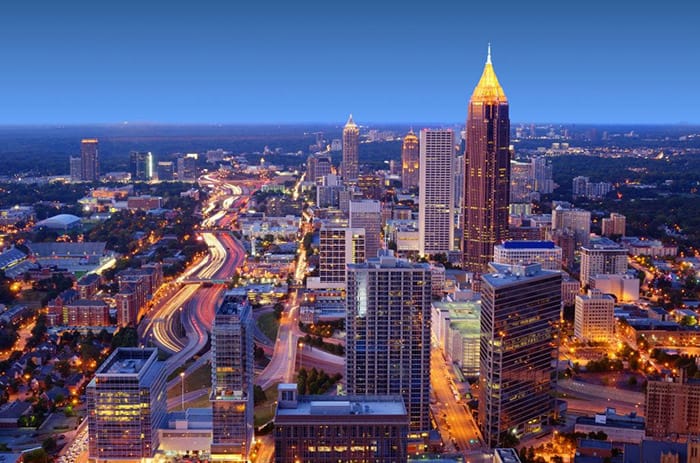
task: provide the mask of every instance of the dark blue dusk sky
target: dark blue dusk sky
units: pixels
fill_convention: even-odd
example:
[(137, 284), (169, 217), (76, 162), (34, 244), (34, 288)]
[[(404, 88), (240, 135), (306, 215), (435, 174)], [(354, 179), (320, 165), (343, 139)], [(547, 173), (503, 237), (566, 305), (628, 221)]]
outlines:
[(431, 121), (457, 123), (465, 120), (467, 100), (482, 71), (487, 43), (492, 41), (494, 66), (511, 104), (512, 122), (657, 123), (700, 122), (700, 5), (694, 0), (640, 1), (500, 1), (434, 0), (421, 2), (357, 1), (186, 1), (126, 0), (56, 1), (6, 0), (0, 8), (0, 124), (147, 122), (175, 123), (343, 122), (351, 111), (359, 123)]

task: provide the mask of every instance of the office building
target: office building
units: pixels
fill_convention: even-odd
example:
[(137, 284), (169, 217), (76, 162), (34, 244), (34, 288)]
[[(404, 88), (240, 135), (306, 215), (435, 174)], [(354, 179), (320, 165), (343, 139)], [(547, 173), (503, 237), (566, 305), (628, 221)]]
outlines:
[(556, 356), (554, 340), (560, 318), (561, 302), (561, 273), (541, 269), (540, 264), (514, 265), (491, 264), (493, 272), (481, 276), (481, 318), (479, 394), (479, 424), (485, 444), (491, 448), (500, 447), (506, 432), (521, 438), (539, 433), (555, 411), (554, 393), (556, 380), (556, 370), (551, 362)]
[(401, 159), (402, 159), (402, 170), (401, 174), (402, 186), (405, 189), (418, 187), (419, 183), (419, 170), (420, 162), (419, 141), (412, 129), (403, 139)]
[(647, 380), (645, 406), (646, 422), (646, 436), (660, 439), (671, 438), (676, 439), (683, 436), (697, 436), (700, 432), (700, 381), (696, 379), (687, 377), (686, 369), (681, 369), (678, 376), (674, 378), (652, 379)]
[(625, 237), (626, 222), (626, 218), (624, 215), (617, 213), (611, 213), (609, 218), (602, 218), (602, 235), (607, 237), (618, 236)]
[(81, 180), (93, 182), (99, 180), (99, 166), (98, 143), (98, 139), (83, 139), (81, 143)]
[(178, 180), (182, 182), (196, 182), (197, 178), (197, 168), (196, 163), (198, 158), (198, 154), (194, 153), (189, 153), (184, 156), (180, 156), (177, 160), (177, 172)]
[(212, 404), (213, 428), (211, 450), (211, 461), (229, 462), (234, 461), (248, 461), (253, 439), (253, 343), (251, 323), (251, 308), (244, 291), (235, 291), (226, 292), (223, 302), (217, 310), (212, 331), (212, 384), (210, 400)]
[(467, 301), (445, 301), (432, 303), (432, 332), (438, 343), (438, 347), (442, 349), (446, 359), (459, 367), (463, 375), (467, 378), (477, 378), (479, 373), (480, 339), (480, 314), (481, 310), (480, 301), (475, 300)]
[(340, 202), (340, 192), (346, 188), (342, 185), (338, 176), (334, 174), (329, 174), (316, 178), (316, 205), (320, 208), (326, 208), (328, 207), (339, 208)]
[(157, 176), (159, 181), (174, 181), (175, 167), (173, 161), (159, 161), (157, 164)]
[(137, 181), (148, 181), (152, 179), (153, 175), (153, 157), (151, 152), (140, 152), (132, 151), (130, 154), (130, 171), (132, 180)]
[(343, 148), (342, 153), (342, 176), (345, 183), (355, 183), (359, 175), (359, 127), (355, 124), (351, 114), (343, 130), (342, 139)]
[(521, 204), (525, 203), (529, 204), (533, 199), (539, 199), (539, 195), (534, 191), (534, 180), (532, 177), (532, 167), (530, 163), (511, 160), (510, 179), (510, 203), (516, 203)]
[(452, 249), (454, 238), (453, 209), (453, 186), (454, 134), (451, 129), (423, 129), (420, 133), (419, 212), (419, 253), (424, 257), (441, 253), (447, 255)]
[(464, 171), (465, 181), (462, 221), (463, 225), (463, 269), (474, 272), (484, 272), (489, 262), (493, 260), (493, 246), (507, 238), (510, 170), (509, 134), (510, 126), (508, 101), (494, 71), (489, 47), (488, 57), (481, 77), (470, 99), (466, 124), (466, 134), (465, 167)]
[(365, 261), (365, 230), (361, 228), (349, 228), (329, 227), (323, 226), (319, 232), (320, 237), (319, 254), (319, 279), (322, 284), (345, 287), (346, 281), (346, 265), (352, 263), (361, 263)]
[(278, 389), (278, 404), (274, 420), (275, 463), (319, 463), (332, 462), (398, 463), (407, 461), (408, 418), (402, 397), (398, 395), (322, 396), (297, 396), (297, 384), (279, 384)]
[(614, 274), (610, 275), (602, 274), (595, 275), (590, 281), (590, 287), (599, 290), (603, 293), (613, 296), (617, 302), (634, 302), (639, 300), (640, 292), (640, 280), (636, 275), (626, 274)]
[(494, 262), (501, 264), (509, 264), (540, 263), (543, 269), (557, 271), (561, 270), (562, 264), (562, 249), (550, 241), (512, 241), (508, 240), (494, 247)]
[(346, 387), (349, 395), (374, 395), (399, 394), (403, 397), (410, 420), (410, 430), (415, 431), (426, 431), (430, 429), (429, 393), (430, 389), (431, 272), (429, 264), (413, 263), (394, 257), (389, 253), (360, 264), (348, 264), (346, 332)]
[(86, 389), (88, 421), (88, 458), (91, 463), (120, 461), (125, 463), (136, 462), (152, 458), (159, 445), (157, 430), (166, 416), (166, 376), (163, 362), (157, 360), (158, 350), (154, 348), (127, 348), (119, 347), (108, 357), (98, 369)]
[(590, 233), (591, 213), (587, 210), (572, 208), (564, 204), (559, 204), (552, 210), (552, 231), (560, 231), (569, 230), (575, 235), (575, 247), (587, 246), (590, 241)]
[(350, 228), (363, 228), (365, 231), (365, 258), (371, 258), (376, 257), (381, 244), (382, 219), (381, 214), (381, 204), (375, 200), (349, 200), (349, 224)]
[(589, 341), (600, 342), (610, 342), (614, 340), (614, 299), (598, 290), (593, 289), (588, 291), (587, 295), (576, 295), (575, 300), (575, 310), (574, 335), (580, 340), (585, 342)]
[(530, 159), (531, 167), (531, 176), (534, 181), (534, 191), (535, 191), (541, 194), (551, 194), (554, 189), (553, 172), (551, 162), (543, 156), (535, 156)]
[(628, 266), (627, 250), (623, 247), (612, 241), (606, 238), (600, 238), (593, 241), (589, 245), (581, 247), (581, 262), (580, 281), (582, 286), (590, 285), (592, 280), (598, 275), (613, 275), (626, 273)]

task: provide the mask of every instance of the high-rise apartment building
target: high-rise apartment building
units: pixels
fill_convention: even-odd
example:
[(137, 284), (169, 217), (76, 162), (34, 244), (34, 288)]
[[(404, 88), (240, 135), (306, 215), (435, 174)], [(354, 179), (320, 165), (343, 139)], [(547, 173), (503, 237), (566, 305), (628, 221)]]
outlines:
[(99, 167), (98, 144), (98, 139), (83, 139), (81, 143), (81, 181), (99, 181)]
[(419, 183), (419, 170), (420, 162), (419, 141), (413, 130), (411, 130), (403, 139), (401, 159), (402, 159), (402, 167), (401, 178), (403, 188), (408, 189), (414, 187), (418, 187)]
[(350, 228), (363, 228), (365, 231), (365, 258), (372, 258), (376, 257), (381, 243), (381, 233), (382, 227), (381, 206), (380, 202), (375, 200), (349, 200), (349, 224)]
[(406, 462), (407, 456), (408, 418), (402, 397), (398, 395), (373, 396), (369, 395), (354, 396), (297, 396), (297, 384), (279, 384), (278, 405), (274, 421), (275, 463), (323, 463), (331, 461), (377, 463), (391, 463)]
[(554, 338), (560, 318), (561, 302), (561, 272), (542, 270), (540, 264), (520, 265), (490, 264), (494, 272), (482, 275), (481, 289), (482, 293), (480, 341), (479, 409), (478, 420), (485, 444), (492, 449), (502, 446), (504, 433), (509, 433), (520, 437), (538, 433), (554, 411), (554, 398), (552, 394), (555, 388), (556, 372), (551, 362), (556, 356)]
[(92, 463), (115, 461), (139, 463), (145, 459), (152, 459), (159, 445), (157, 430), (166, 416), (166, 380), (163, 362), (157, 361), (158, 353), (156, 348), (125, 348), (119, 347), (109, 356), (98, 369), (86, 389), (88, 420), (88, 459)]
[(253, 345), (251, 323), (251, 308), (245, 292), (238, 292), (234, 290), (225, 294), (223, 302), (217, 310), (212, 331), (212, 384), (210, 400), (212, 404), (213, 424), (211, 451), (212, 461), (248, 461), (253, 438)]
[(489, 47), (488, 57), (481, 77), (470, 99), (466, 124), (465, 177), (464, 199), (462, 219), (463, 227), (463, 269), (474, 272), (484, 272), (493, 255), (493, 246), (507, 238), (510, 170), (509, 135), (510, 126), (508, 101), (494, 71)]
[(355, 124), (351, 114), (343, 130), (342, 139), (343, 148), (342, 167), (342, 176), (345, 183), (354, 183), (359, 176), (359, 127)]
[(548, 270), (560, 271), (562, 267), (562, 249), (550, 241), (516, 241), (508, 240), (494, 247), (494, 262), (500, 264), (509, 264), (507, 265), (520, 264), (539, 263), (543, 269)]
[(130, 171), (132, 180), (143, 181), (148, 181), (152, 179), (154, 171), (153, 167), (153, 157), (151, 152), (140, 152), (132, 151), (130, 154)]
[(582, 286), (590, 285), (592, 280), (598, 275), (617, 275), (626, 273), (628, 267), (627, 250), (620, 245), (606, 238), (600, 238), (593, 241), (587, 246), (581, 247), (581, 261), (580, 280)]
[(552, 231), (571, 230), (575, 236), (576, 243), (576, 247), (586, 246), (590, 241), (590, 233), (591, 215), (590, 211), (570, 207), (566, 204), (559, 204), (552, 210)]
[(683, 436), (697, 436), (700, 432), (700, 381), (693, 378), (688, 378), (686, 370), (681, 368), (678, 376), (674, 378), (652, 379), (648, 380), (646, 388), (646, 405), (645, 409), (646, 427), (645, 426), (646, 436), (661, 439), (672, 438), (676, 439)]
[(398, 394), (403, 397), (410, 420), (410, 429), (416, 431), (430, 430), (429, 394), (430, 390), (431, 272), (428, 264), (410, 262), (396, 258), (389, 254), (373, 259), (361, 264), (349, 264), (348, 269), (346, 329), (347, 333), (345, 378), (349, 395), (375, 395)]
[(583, 341), (606, 342), (611, 342), (614, 338), (614, 299), (610, 296), (598, 290), (589, 290), (587, 295), (575, 295), (575, 310), (574, 335), (579, 339)]
[(625, 236), (626, 226), (626, 216), (618, 213), (611, 213), (609, 218), (602, 218), (602, 236)]
[(327, 284), (345, 286), (346, 282), (346, 265), (352, 263), (361, 263), (365, 261), (365, 230), (362, 228), (351, 228), (329, 227), (323, 226), (319, 233), (320, 237), (319, 254), (319, 281), (323, 284)]
[(553, 172), (551, 162), (546, 158), (542, 156), (536, 156), (531, 159), (531, 175), (534, 180), (534, 190), (541, 194), (548, 194), (552, 193), (554, 189)]
[(454, 238), (453, 209), (453, 174), (452, 170), (454, 158), (454, 132), (450, 129), (423, 129), (420, 133), (419, 231), (419, 251), (420, 255), (448, 254), (452, 249)]

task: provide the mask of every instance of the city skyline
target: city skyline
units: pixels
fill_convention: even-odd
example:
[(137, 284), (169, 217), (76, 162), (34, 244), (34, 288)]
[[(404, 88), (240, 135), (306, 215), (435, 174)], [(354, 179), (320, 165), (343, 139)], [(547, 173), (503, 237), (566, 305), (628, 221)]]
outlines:
[[(88, 7), (77, 1), (65, 8), (47, 3), (40, 8), (10, 4), (1, 18), (4, 62), (9, 71), (0, 80), (0, 102), (13, 110), (0, 119), (0, 124), (156, 122), (165, 123), (278, 123), (339, 121), (350, 111), (363, 122), (462, 121), (471, 76), (476, 74), (487, 43), (492, 41), (501, 79), (514, 106), (512, 121), (579, 123), (698, 123), (694, 108), (700, 104), (700, 95), (690, 90), (698, 65), (688, 58), (700, 44), (692, 22), (699, 5), (669, 4), (664, 8), (636, 8), (592, 2), (582, 9), (575, 5), (557, 6), (544, 1), (537, 5), (506, 4), (498, 11), (499, 33), (496, 37), (489, 23), (474, 20), (490, 14), (489, 5), (438, 5), (419, 14), (414, 10), (359, 2), (352, 11), (323, 7), (309, 1), (304, 9), (289, 5), (276, 5), (272, 16), (267, 8), (209, 3), (165, 9), (157, 1), (145, 6), (130, 2)], [(404, 30), (425, 30), (428, 34), (404, 34)], [(448, 71), (434, 73), (436, 65)], [(438, 14), (449, 6), (450, 15)], [(408, 62), (412, 72), (404, 72)]]

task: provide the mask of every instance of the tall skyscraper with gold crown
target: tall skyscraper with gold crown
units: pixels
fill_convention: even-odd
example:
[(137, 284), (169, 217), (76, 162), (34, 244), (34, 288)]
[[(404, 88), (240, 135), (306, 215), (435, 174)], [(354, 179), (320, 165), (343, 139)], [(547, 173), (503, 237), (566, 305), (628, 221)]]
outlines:
[(466, 132), (465, 168), (464, 172), (465, 182), (463, 209), (463, 241), (462, 252), (463, 268), (468, 271), (483, 272), (493, 257), (493, 247), (507, 237), (508, 223), (510, 163), (509, 154), (509, 133), (510, 127), (508, 102), (505, 94), (497, 79), (491, 60), (491, 51), (489, 46), (487, 60), (481, 77), (469, 101)]
[(419, 148), (419, 142), (418, 138), (411, 128), (409, 133), (404, 137), (402, 147), (402, 184), (403, 188), (408, 189), (412, 187), (417, 187), (419, 183), (419, 159), (420, 155)]
[(342, 175), (344, 183), (352, 183), (356, 182), (359, 176), (359, 128), (354, 122), (351, 114), (343, 130), (343, 147), (342, 170)]

